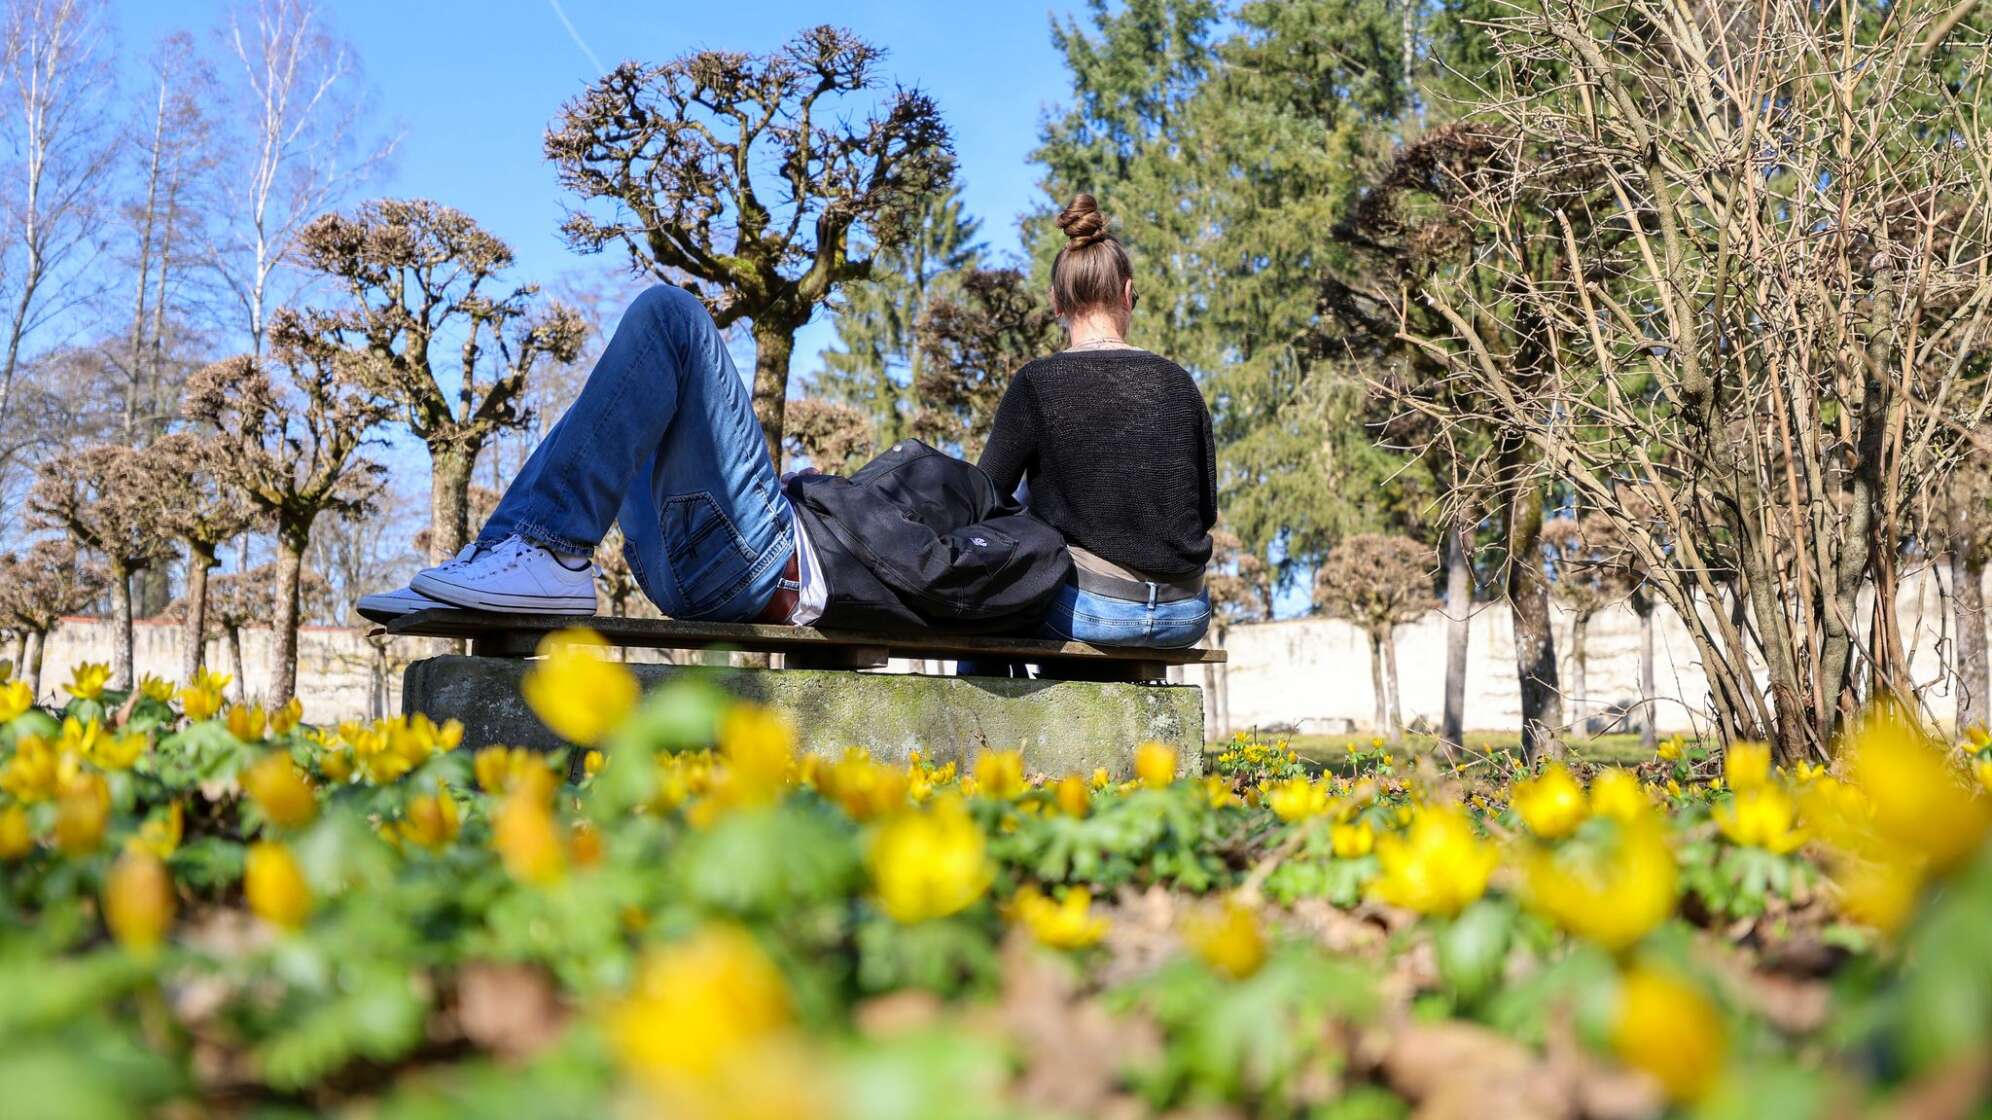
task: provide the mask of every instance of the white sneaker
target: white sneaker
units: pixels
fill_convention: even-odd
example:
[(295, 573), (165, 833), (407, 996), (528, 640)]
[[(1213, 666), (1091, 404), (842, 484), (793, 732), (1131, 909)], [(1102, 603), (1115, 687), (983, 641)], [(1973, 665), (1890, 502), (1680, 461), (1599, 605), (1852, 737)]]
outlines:
[(409, 613), (432, 609), (452, 609), (450, 604), (421, 594), (407, 587), (391, 591), (371, 594), (358, 599), (355, 610), (364, 618), (379, 623), (386, 623)]
[(460, 608), (515, 613), (543, 613), (587, 616), (596, 613), (595, 566), (592, 562), (577, 570), (567, 567), (549, 551), (513, 535), (490, 547), (463, 554), (445, 564), (417, 573), (409, 587), (420, 594)]

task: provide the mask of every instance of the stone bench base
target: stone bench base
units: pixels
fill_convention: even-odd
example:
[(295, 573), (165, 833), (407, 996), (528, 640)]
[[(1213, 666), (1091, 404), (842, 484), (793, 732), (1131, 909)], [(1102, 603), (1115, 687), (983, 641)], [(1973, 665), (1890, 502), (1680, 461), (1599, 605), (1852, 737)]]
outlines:
[[(1118, 778), (1129, 775), (1135, 746), (1151, 740), (1175, 746), (1186, 769), (1199, 768), (1204, 724), (1202, 693), (1196, 686), (857, 673), (843, 670), (767, 670), (636, 664), (628, 666), (647, 689), (681, 674), (697, 674), (735, 695), (770, 705), (790, 717), (804, 749), (827, 758), (859, 745), (883, 760), (903, 762), (913, 750), (938, 763), (956, 761), (966, 767), (981, 750), (1021, 748), (1028, 771), (1058, 774), (1105, 768)], [(467, 747), (501, 744), (551, 750), (565, 746), (527, 707), (519, 688), (530, 663), (512, 658), (442, 656), (411, 663), (404, 677), (403, 710), (463, 722)]]

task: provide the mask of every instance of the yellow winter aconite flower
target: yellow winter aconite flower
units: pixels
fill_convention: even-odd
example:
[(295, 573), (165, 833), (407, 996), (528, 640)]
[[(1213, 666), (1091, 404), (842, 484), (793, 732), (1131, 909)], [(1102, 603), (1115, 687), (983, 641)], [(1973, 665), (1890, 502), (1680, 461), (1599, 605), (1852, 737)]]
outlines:
[(77, 665), (72, 669), (71, 678), (63, 687), (72, 697), (82, 700), (93, 701), (101, 698), (110, 677), (110, 667), (101, 663), (85, 662)]
[(634, 709), (640, 694), (638, 682), (626, 666), (606, 658), (607, 644), (598, 634), (584, 628), (571, 628), (548, 635), (539, 645), (540, 660), (535, 661), (523, 680), (522, 693), (529, 706), (547, 726), (564, 739), (586, 746), (593, 746), (624, 721)]
[(1582, 824), (1588, 814), (1584, 790), (1567, 768), (1559, 763), (1550, 763), (1539, 776), (1514, 784), (1511, 795), (1511, 805), (1535, 835), (1544, 839), (1558, 839), (1568, 836)]
[(252, 845), (247, 853), (244, 882), (245, 896), (251, 911), (264, 920), (285, 930), (295, 930), (303, 926), (316, 906), (314, 896), (300, 866), (289, 849), (280, 843), (262, 840)]
[(1202, 785), (1207, 803), (1213, 808), (1222, 808), (1241, 805), (1241, 801), (1229, 782), (1221, 776), (1213, 774), (1205, 776)]
[(907, 771), (875, 761), (861, 748), (849, 748), (837, 762), (818, 768), (815, 785), (825, 798), (837, 804), (854, 820), (868, 820), (903, 808), (907, 801), (910, 778)]
[(303, 712), (301, 702), (298, 697), (292, 696), (284, 705), (269, 712), (267, 722), (269, 734), (280, 736), (287, 733), (298, 725), (302, 718)]
[(1923, 884), (1923, 872), (1919, 863), (1899, 863), (1854, 857), (1845, 859), (1835, 868), (1833, 879), (1840, 896), (1840, 908), (1848, 918), (1889, 935), (1899, 932), (1912, 915)]
[(31, 826), (26, 812), (19, 804), (0, 809), (0, 862), (12, 862), (20, 860), (32, 850), (34, 841)]
[(1592, 782), (1589, 797), (1589, 809), (1592, 816), (1627, 822), (1643, 818), (1650, 808), (1650, 802), (1636, 775), (1624, 769), (1611, 768), (1598, 773)]
[(438, 851), (450, 844), (457, 837), (460, 827), (460, 816), (457, 804), (446, 788), (438, 788), (434, 793), (415, 796), (409, 799), (397, 830), (399, 839), (431, 851)]
[(1310, 778), (1294, 777), (1279, 783), (1273, 787), (1266, 800), (1268, 805), (1281, 821), (1294, 822), (1325, 813), (1330, 806), (1330, 798), (1327, 790)]
[(1240, 980), (1254, 974), (1263, 966), (1268, 954), (1268, 945), (1255, 911), (1250, 907), (1234, 899), (1227, 899), (1214, 915), (1207, 913), (1191, 916), (1185, 928), (1186, 939), (1199, 958), (1216, 973), (1229, 979)]
[(1698, 990), (1671, 973), (1641, 965), (1623, 973), (1619, 979), (1616, 1010), (1611, 1035), (1614, 1050), (1625, 1064), (1653, 1075), (1671, 1099), (1686, 1103), (1701, 1099), (1715, 1086), (1724, 1066), (1727, 1044), (1725, 1027), (1712, 1003)]
[(600, 749), (591, 749), (583, 755), (582, 766), (584, 777), (591, 778), (599, 774), (606, 761), (606, 755)]
[(1091, 795), (1087, 780), (1076, 774), (1068, 774), (1059, 780), (1054, 789), (1054, 800), (1060, 812), (1067, 816), (1077, 818), (1085, 816), (1089, 810)]
[(1766, 784), (1738, 790), (1728, 805), (1716, 808), (1712, 815), (1721, 833), (1736, 845), (1757, 848), (1779, 854), (1789, 853), (1804, 843), (1805, 835), (1796, 825), (1797, 810), (1790, 796), (1777, 786)]
[(1926, 859), (1932, 873), (1941, 874), (1956, 867), (1974, 853), (1992, 820), (1992, 800), (1974, 796), (1960, 781), (1940, 750), (1907, 715), (1890, 705), (1869, 715), (1842, 750), (1849, 758), (1848, 772), (1870, 806), (1874, 827), (1884, 838)]
[(224, 689), (232, 678), (226, 675), (217, 675), (204, 670), (197, 675), (194, 683), (179, 692), (183, 713), (190, 721), (201, 722), (211, 719), (222, 710), (224, 702)]
[(129, 769), (150, 745), (149, 736), (144, 732), (111, 733), (94, 719), (85, 725), (70, 717), (65, 719), (57, 749), (78, 755), (102, 770), (113, 771)]
[(931, 807), (901, 813), (882, 824), (869, 845), (867, 860), (879, 906), (891, 917), (902, 924), (913, 924), (958, 913), (982, 897), (993, 874), (982, 832), (957, 798), (939, 798)]
[(1974, 768), (1976, 777), (1981, 786), (1988, 791), (1992, 791), (1992, 758), (1985, 758), (1977, 761)]
[(599, 864), (604, 854), (604, 843), (600, 831), (587, 821), (577, 821), (569, 832), (569, 852), (576, 866), (591, 867)]
[(1021, 752), (1014, 750), (1002, 751), (984, 751), (977, 756), (973, 768), (973, 776), (982, 795), (998, 800), (1012, 800), (1023, 794), (1027, 788)]
[(479, 749), (473, 757), (473, 771), (479, 788), (492, 795), (502, 795), (512, 791), (534, 772), (548, 770), (543, 756), (525, 748), (515, 747), (491, 746)]
[(1040, 943), (1052, 948), (1069, 950), (1088, 947), (1100, 941), (1109, 929), (1107, 920), (1091, 913), (1091, 891), (1083, 887), (1070, 888), (1061, 900), (1053, 901), (1031, 886), (1020, 889), (1012, 902), (1012, 912)]
[(1134, 756), (1134, 774), (1141, 784), (1150, 788), (1161, 788), (1170, 784), (1175, 778), (1178, 761), (1176, 749), (1160, 742), (1146, 742), (1137, 746)]
[(266, 714), (258, 705), (230, 705), (226, 715), (225, 724), (232, 736), (243, 742), (257, 742), (263, 739), (267, 719)]
[(1738, 791), (1759, 787), (1768, 782), (1771, 774), (1771, 752), (1768, 744), (1759, 742), (1740, 742), (1730, 746), (1724, 757), (1724, 778), (1731, 789)]
[(721, 773), (715, 775), (714, 797), (729, 806), (763, 806), (778, 800), (788, 784), (795, 751), (795, 733), (785, 718), (774, 709), (740, 702), (729, 707), (718, 720), (717, 743), (724, 764)]
[(318, 807), (315, 791), (287, 753), (279, 751), (266, 756), (242, 772), (241, 783), (245, 791), (270, 822), (281, 827), (294, 828), (310, 823), (316, 816)]
[(1656, 754), (1659, 759), (1670, 762), (1679, 760), (1682, 754), (1684, 744), (1680, 736), (1673, 736), (1661, 742), (1657, 747)]
[(145, 674), (140, 679), (137, 690), (145, 699), (161, 703), (170, 702), (176, 691), (176, 686), (170, 681), (151, 674)]
[(710, 1079), (725, 1066), (791, 1026), (791, 1001), (785, 979), (748, 932), (732, 925), (708, 924), (686, 939), (650, 952), (640, 966), (631, 992), (605, 1009), (604, 1029), (621, 1063), (637, 1077), (665, 1084)]
[(342, 784), (350, 780), (355, 768), (355, 760), (351, 751), (342, 747), (333, 747), (325, 750), (317, 757), (318, 767), (327, 780), (335, 784)]
[(11, 680), (0, 685), (0, 722), (9, 722), (26, 713), (33, 705), (34, 695), (32, 690), (26, 682), (18, 680)]
[(105, 923), (117, 941), (126, 948), (139, 952), (149, 952), (161, 942), (171, 925), (175, 909), (175, 895), (171, 877), (163, 861), (151, 852), (140, 849), (127, 849), (116, 861), (105, 882), (102, 901)]
[(498, 853), (508, 873), (518, 882), (545, 886), (557, 881), (565, 875), (566, 857), (558, 824), (546, 801), (527, 790), (521, 790), (506, 797), (492, 818), (492, 846)]
[(1529, 855), (1525, 869), (1530, 906), (1569, 932), (1618, 953), (1632, 946), (1672, 914), (1676, 898), (1677, 870), (1662, 821), (1648, 813), (1620, 823), (1615, 840), (1606, 850), (1538, 850)]
[(184, 812), (180, 801), (171, 802), (164, 812), (154, 814), (142, 824), (138, 833), (127, 841), (127, 848), (148, 852), (162, 859), (168, 857), (178, 848), (183, 832)]
[(80, 855), (96, 850), (101, 844), (108, 820), (110, 805), (109, 789), (103, 775), (94, 773), (81, 773), (67, 780), (58, 798), (54, 834), (57, 848), (67, 855)]
[(5, 767), (0, 769), (0, 790), (23, 802), (32, 803), (53, 798), (59, 791), (66, 771), (72, 774), (76, 769), (72, 760), (65, 769), (64, 760), (57, 749), (38, 736), (26, 735), (16, 741), (14, 753)]
[(1452, 916), (1480, 897), (1499, 858), (1495, 849), (1475, 836), (1470, 821), (1457, 808), (1428, 806), (1417, 812), (1406, 835), (1386, 835), (1376, 843), (1381, 875), (1370, 884), (1370, 891), (1384, 902), (1430, 915)]
[(1375, 833), (1373, 828), (1366, 820), (1353, 823), (1335, 823), (1331, 829), (1331, 848), (1336, 858), (1349, 859), (1361, 858), (1371, 853), (1375, 843)]

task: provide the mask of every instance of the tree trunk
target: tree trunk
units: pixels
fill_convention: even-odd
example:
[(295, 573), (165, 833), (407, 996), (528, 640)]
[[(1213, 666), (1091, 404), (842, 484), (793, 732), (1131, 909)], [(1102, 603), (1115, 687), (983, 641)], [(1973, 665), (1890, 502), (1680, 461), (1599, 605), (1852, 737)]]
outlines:
[(778, 472), (783, 462), (782, 443), (784, 427), (786, 393), (796, 325), (773, 321), (755, 321), (752, 333), (756, 348), (754, 379), (752, 394), (754, 410), (762, 428), (767, 447)]
[(1957, 634), (1957, 730), (1992, 726), (1992, 670), (1988, 668), (1987, 630), (1983, 589), (1987, 557), (1954, 545), (1950, 558), (1954, 626)]
[(1463, 748), (1463, 728), (1472, 603), (1472, 573), (1465, 529), (1457, 527), (1446, 534), (1447, 591), (1446, 674), (1441, 733), (1442, 746), (1455, 751)]
[(1632, 604), (1639, 621), (1639, 687), (1641, 719), (1641, 740), (1643, 749), (1649, 753), (1657, 748), (1655, 663), (1653, 615), (1655, 605), (1651, 597), (1636, 591), (1632, 597)]
[(18, 677), (25, 664), (26, 633), (22, 631), (8, 631), (6, 643), (7, 647), (6, 658), (13, 671), (11, 675)]
[(433, 564), (440, 564), (452, 558), (469, 539), (468, 520), (468, 491), (477, 451), (452, 444), (437, 444), (430, 447), (432, 474), (429, 560)]
[(214, 547), (190, 544), (187, 566), (181, 671), (181, 682), (191, 685), (203, 667), (205, 629), (207, 617), (209, 574), (215, 562)]
[(304, 551), (308, 540), (308, 526), (282, 528), (278, 534), (277, 581), (273, 640), (274, 644), (272, 679), (268, 702), (274, 706), (288, 701), (295, 693), (300, 602), (300, 586)]
[(1587, 638), (1589, 613), (1579, 612), (1573, 617), (1571, 638), (1572, 674), (1569, 717), (1575, 732), (1588, 738), (1591, 732), (1586, 724), (1586, 712), (1589, 708), (1587, 685)]
[(1544, 510), (1541, 488), (1527, 480), (1512, 489), (1506, 511), (1508, 547), (1506, 589), (1512, 617), (1522, 713), (1522, 750), (1525, 761), (1534, 762), (1539, 756), (1562, 757), (1560, 734), (1563, 716), (1549, 606), (1549, 590), (1539, 543)]
[[(1208, 690), (1215, 717), (1215, 740), (1220, 741), (1230, 738), (1231, 724), (1228, 705), (1228, 663), (1221, 662), (1207, 666), (1210, 676)], [(1219, 623), (1211, 628), (1212, 648), (1221, 651), (1225, 649), (1228, 627)]]
[(132, 573), (121, 565), (113, 564), (111, 571), (111, 585), (113, 605), (113, 643), (110, 688), (122, 690), (129, 689), (133, 684), (134, 638), (131, 589)]
[(227, 644), (229, 648), (234, 687), (234, 703), (246, 703), (246, 667), (242, 650), (241, 629), (239, 625), (231, 624), (226, 627)]
[(1394, 639), (1394, 628), (1385, 632), (1382, 639), (1385, 682), (1388, 702), (1387, 723), (1388, 729), (1387, 736), (1394, 744), (1402, 739), (1403, 722), (1398, 670)]
[(38, 701), (40, 696), (42, 667), (48, 631), (36, 630), (27, 634), (23, 641), (22, 660), (22, 677), (30, 686), (32, 694)]
[(1389, 735), (1389, 694), (1384, 657), (1384, 643), (1381, 636), (1373, 630), (1369, 632), (1371, 658), (1373, 693), (1373, 723), (1374, 735)]

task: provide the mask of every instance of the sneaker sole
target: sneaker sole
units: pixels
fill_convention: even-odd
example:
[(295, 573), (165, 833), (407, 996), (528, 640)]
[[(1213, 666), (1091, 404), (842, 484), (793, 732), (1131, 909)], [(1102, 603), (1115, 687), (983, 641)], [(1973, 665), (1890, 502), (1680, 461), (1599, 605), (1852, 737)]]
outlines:
[(455, 587), (423, 574), (416, 576), (410, 585), (412, 589), (454, 607), (503, 613), (535, 613), (592, 616), (597, 613), (597, 603), (592, 591), (586, 599), (576, 596), (545, 596), (496, 593)]

